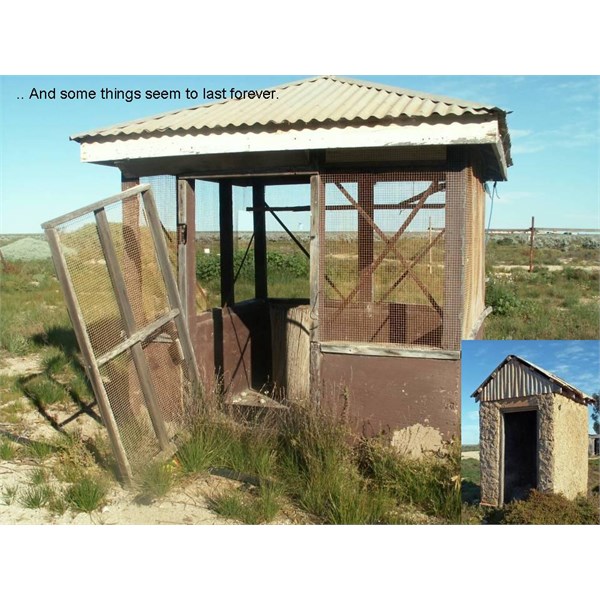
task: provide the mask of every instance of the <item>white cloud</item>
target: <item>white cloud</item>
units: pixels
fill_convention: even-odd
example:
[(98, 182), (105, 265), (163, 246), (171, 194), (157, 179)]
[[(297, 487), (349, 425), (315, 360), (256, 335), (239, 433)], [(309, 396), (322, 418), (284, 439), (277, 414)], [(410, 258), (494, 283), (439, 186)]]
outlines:
[(532, 130), (528, 129), (523, 129), (511, 128), (510, 130), (510, 134), (511, 140), (513, 140), (521, 138), (530, 136), (533, 132)]
[(514, 155), (531, 154), (543, 151), (549, 146), (543, 143), (537, 142), (539, 143), (522, 143), (516, 144), (511, 147), (511, 154)]

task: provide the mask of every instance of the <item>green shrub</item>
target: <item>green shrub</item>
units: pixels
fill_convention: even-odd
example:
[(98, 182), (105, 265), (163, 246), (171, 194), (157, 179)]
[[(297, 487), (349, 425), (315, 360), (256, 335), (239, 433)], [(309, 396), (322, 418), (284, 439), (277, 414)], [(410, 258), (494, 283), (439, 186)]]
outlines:
[[(267, 253), (267, 267), (270, 276), (282, 275), (291, 278), (304, 276), (309, 277), (309, 260), (299, 252), (293, 252), (287, 253), (272, 251)], [(196, 263), (196, 274), (199, 281), (206, 282), (220, 279), (220, 265), (221, 257), (216, 254), (210, 254), (198, 253)], [(238, 279), (247, 279), (253, 277), (255, 268), (253, 251), (249, 251), (245, 257), (245, 249), (234, 252), (234, 273), (238, 275)]]
[(492, 307), (495, 313), (502, 316), (513, 314), (519, 311), (523, 307), (523, 303), (516, 294), (512, 286), (491, 278), (486, 287), (486, 304)]

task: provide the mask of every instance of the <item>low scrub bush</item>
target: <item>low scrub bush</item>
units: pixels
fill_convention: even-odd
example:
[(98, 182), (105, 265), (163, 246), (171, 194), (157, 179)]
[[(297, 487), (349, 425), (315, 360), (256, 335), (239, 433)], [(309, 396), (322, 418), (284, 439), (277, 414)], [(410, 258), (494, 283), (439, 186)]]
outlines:
[(500, 524), (540, 524), (544, 525), (555, 524), (600, 524), (600, 519), (598, 502), (580, 496), (574, 500), (570, 500), (559, 494), (543, 493), (533, 489), (529, 496), (524, 500), (510, 503), (500, 510), (496, 516)]
[(503, 316), (514, 314), (523, 308), (523, 302), (517, 295), (513, 286), (509, 284), (490, 278), (486, 288), (486, 304), (492, 307), (495, 314)]

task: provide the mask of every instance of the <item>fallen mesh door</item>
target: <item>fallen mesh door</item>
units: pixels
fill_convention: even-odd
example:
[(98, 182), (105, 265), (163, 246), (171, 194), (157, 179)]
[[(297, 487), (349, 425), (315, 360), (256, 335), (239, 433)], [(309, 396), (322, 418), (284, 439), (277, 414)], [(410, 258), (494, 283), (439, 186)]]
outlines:
[(184, 424), (198, 379), (198, 371), (190, 336), (150, 185), (139, 185), (124, 192), (42, 224), (50, 245), (55, 266), (83, 359), (83, 364), (106, 427), (121, 476), (125, 482), (130, 482), (140, 470), (152, 460), (175, 451), (175, 437)]

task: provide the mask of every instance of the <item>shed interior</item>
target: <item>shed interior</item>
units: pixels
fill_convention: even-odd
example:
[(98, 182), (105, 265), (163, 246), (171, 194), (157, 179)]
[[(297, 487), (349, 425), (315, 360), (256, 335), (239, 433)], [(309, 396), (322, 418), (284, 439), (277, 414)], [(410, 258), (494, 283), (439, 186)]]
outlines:
[(134, 177), (131, 170), (145, 171), (128, 160), (124, 187), (139, 182), (152, 184), (174, 260), (178, 264), (180, 288), (187, 301), (188, 322), (195, 333), (197, 358), (205, 379), (231, 397), (250, 390), (282, 397), (291, 389), (310, 395), (310, 370), (319, 370), (310, 357), (310, 343), (318, 343), (320, 354), (345, 352), (360, 355), (458, 357), (461, 338), (478, 335), (484, 308), (483, 235), (484, 185), (479, 166), (480, 154), (468, 148), (425, 147), (307, 153), (303, 164), (290, 171), (261, 172), (237, 173), (187, 173)]

